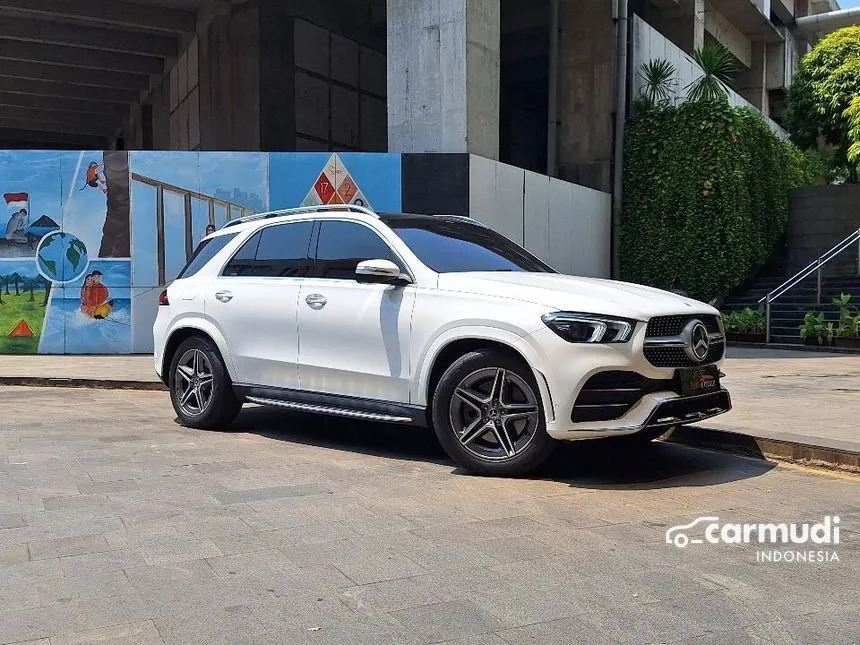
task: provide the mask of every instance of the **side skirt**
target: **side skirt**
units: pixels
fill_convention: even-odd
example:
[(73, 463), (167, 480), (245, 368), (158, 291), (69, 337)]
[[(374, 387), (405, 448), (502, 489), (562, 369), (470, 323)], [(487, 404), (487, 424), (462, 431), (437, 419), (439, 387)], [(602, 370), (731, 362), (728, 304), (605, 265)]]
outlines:
[(246, 384), (234, 384), (233, 387), (238, 397), (251, 403), (288, 409), (295, 411), (336, 416), (364, 420), (427, 427), (426, 409), (422, 406), (354, 397)]

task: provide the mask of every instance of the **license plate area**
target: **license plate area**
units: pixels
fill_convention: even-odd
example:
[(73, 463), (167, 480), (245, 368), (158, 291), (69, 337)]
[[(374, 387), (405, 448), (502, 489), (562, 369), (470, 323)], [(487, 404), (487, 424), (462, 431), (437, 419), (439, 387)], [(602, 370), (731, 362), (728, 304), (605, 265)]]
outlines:
[(682, 396), (696, 396), (720, 391), (720, 372), (716, 365), (709, 365), (705, 366), (679, 369), (678, 373), (681, 387), (681, 392)]

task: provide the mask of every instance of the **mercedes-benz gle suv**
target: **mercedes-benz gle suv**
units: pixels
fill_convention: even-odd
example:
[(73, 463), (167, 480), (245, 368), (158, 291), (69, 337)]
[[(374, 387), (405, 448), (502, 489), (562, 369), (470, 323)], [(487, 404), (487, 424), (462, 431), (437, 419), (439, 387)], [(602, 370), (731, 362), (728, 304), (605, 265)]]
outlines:
[(512, 241), (473, 220), (461, 217), (374, 213), (355, 206), (301, 208), (233, 221), (203, 240), (178, 278), (162, 293), (154, 329), (156, 370), (168, 387), (181, 424), (204, 429), (228, 427), (245, 402), (372, 421), (430, 426), (451, 458), (471, 472), (512, 476), (530, 471), (548, 457), (557, 441), (615, 437), (651, 441), (671, 428), (728, 412), (730, 397), (719, 381), (726, 339), (718, 311), (702, 302), (641, 285), (562, 275)]

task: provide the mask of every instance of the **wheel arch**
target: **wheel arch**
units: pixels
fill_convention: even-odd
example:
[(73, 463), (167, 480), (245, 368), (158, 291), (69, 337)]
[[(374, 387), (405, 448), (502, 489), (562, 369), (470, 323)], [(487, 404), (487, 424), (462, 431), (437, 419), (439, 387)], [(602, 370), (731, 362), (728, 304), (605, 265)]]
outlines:
[(173, 329), (168, 336), (162, 356), (162, 380), (170, 387), (172, 376), (170, 372), (170, 366), (176, 351), (183, 341), (196, 336), (207, 338), (215, 344), (231, 379), (235, 378), (235, 374), (233, 366), (226, 351), (226, 341), (215, 326), (203, 320), (187, 320)]
[(540, 395), (543, 400), (544, 413), (548, 422), (554, 419), (552, 402), (545, 376), (535, 366), (535, 361), (530, 359), (525, 345), (518, 342), (522, 337), (502, 330), (492, 330), (499, 333), (489, 333), (485, 330), (471, 329), (473, 330), (461, 330), (455, 335), (437, 339), (426, 354), (418, 375), (414, 400), (416, 404), (426, 406), (429, 411), (435, 389), (444, 371), (458, 358), (472, 351), (483, 349), (494, 349), (520, 361), (531, 369), (537, 382)]

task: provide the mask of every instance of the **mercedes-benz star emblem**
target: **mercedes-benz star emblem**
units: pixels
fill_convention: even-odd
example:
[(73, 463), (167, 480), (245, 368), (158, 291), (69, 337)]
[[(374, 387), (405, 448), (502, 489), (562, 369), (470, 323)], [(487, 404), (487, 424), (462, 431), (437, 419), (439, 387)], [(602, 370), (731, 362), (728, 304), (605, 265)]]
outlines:
[(710, 349), (710, 343), (709, 332), (703, 323), (699, 320), (692, 320), (686, 326), (683, 333), (686, 344), (685, 351), (690, 359), (700, 363), (706, 360)]

